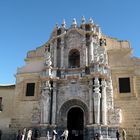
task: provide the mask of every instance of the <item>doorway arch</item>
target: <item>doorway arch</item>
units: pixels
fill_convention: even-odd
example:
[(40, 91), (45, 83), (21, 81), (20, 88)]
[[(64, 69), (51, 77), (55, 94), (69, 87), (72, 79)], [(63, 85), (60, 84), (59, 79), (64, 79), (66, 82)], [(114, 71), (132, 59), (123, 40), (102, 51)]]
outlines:
[(71, 140), (83, 140), (83, 136), (84, 124), (84, 114), (83, 110), (79, 107), (73, 107), (68, 111), (67, 116), (67, 127), (69, 131), (69, 135), (68, 139)]

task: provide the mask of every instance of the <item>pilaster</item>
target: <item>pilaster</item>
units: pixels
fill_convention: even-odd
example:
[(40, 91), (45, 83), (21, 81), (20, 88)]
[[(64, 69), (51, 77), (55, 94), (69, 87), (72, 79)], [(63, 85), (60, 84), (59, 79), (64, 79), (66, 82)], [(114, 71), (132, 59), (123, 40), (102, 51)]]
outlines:
[(95, 117), (94, 115), (95, 119), (95, 123), (97, 124), (100, 124), (100, 101), (101, 95), (99, 87), (100, 87), (99, 80), (98, 76), (97, 78), (96, 76), (94, 82), (94, 88), (95, 86), (94, 91), (94, 111)]
[(103, 78), (101, 82), (102, 90), (102, 121), (103, 125), (106, 125), (107, 123), (107, 111), (106, 98), (106, 82)]
[(54, 48), (54, 67), (58, 66), (57, 65), (57, 43), (55, 39)]
[(61, 38), (61, 67), (65, 66), (64, 65), (64, 38)]
[(90, 80), (89, 85), (89, 123), (92, 124), (93, 124), (93, 82), (94, 81)]
[(53, 94), (52, 107), (52, 124), (55, 125), (56, 123), (56, 82), (54, 82), (53, 85)]

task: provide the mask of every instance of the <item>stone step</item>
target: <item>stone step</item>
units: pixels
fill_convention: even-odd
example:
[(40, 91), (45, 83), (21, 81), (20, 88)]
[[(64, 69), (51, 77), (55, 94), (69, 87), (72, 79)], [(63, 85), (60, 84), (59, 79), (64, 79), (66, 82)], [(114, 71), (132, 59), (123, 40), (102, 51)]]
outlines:
[[(102, 138), (99, 140), (118, 140), (115, 138)], [(47, 138), (45, 137), (41, 137), (36, 140), (47, 140)], [(51, 139), (50, 138), (50, 140), (51, 140)], [(57, 139), (56, 138), (56, 140), (57, 140)]]

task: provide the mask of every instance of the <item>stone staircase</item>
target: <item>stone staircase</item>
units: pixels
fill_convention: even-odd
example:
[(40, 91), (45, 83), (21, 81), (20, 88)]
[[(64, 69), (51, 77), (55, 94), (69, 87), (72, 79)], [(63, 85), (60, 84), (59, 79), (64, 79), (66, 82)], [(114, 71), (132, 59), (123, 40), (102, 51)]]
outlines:
[[(115, 138), (102, 138), (99, 140), (118, 140)], [(47, 140), (47, 137), (41, 137), (36, 140)], [(51, 138), (50, 140), (52, 140)], [(56, 140), (57, 140), (57, 139), (56, 138)], [(93, 139), (92, 138), (92, 140), (93, 140)], [(120, 138), (120, 140), (121, 140), (121, 139)]]

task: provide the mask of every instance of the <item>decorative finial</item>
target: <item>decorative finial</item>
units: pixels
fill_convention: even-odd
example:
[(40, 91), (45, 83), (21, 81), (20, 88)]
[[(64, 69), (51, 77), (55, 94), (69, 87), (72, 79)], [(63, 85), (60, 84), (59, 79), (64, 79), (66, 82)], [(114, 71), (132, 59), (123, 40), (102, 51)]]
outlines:
[(85, 24), (86, 22), (85, 18), (86, 17), (82, 16), (82, 24)]
[(75, 28), (76, 28), (77, 24), (75, 17), (74, 19), (73, 17), (72, 27)]
[(89, 20), (90, 24), (93, 24), (93, 19), (91, 17)]
[(59, 28), (58, 23), (56, 23), (55, 28), (58, 29)]
[(66, 27), (66, 23), (64, 18), (62, 22), (62, 27), (65, 28)]

